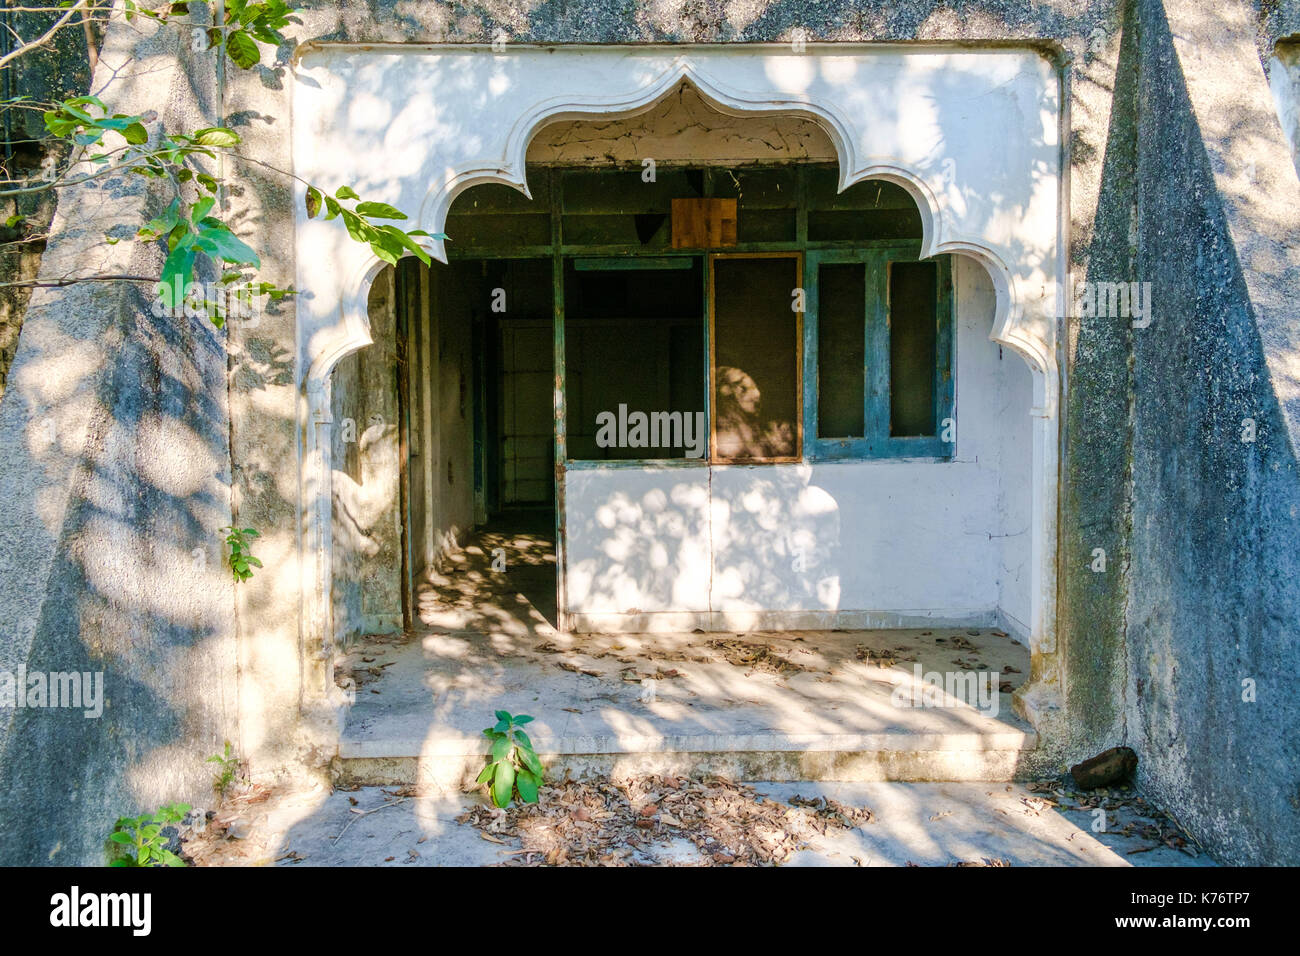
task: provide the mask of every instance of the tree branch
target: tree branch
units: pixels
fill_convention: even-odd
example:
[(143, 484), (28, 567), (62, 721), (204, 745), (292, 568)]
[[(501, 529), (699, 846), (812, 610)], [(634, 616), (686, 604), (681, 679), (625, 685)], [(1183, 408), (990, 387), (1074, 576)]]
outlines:
[(148, 282), (157, 284), (161, 281), (159, 277), (154, 277), (130, 275), (96, 275), (90, 276), (69, 277), (55, 280), (41, 280), (37, 279), (12, 281), (0, 283), (0, 288), (17, 287), (42, 288), (56, 288), (68, 286), (83, 282), (102, 281), (133, 281)]

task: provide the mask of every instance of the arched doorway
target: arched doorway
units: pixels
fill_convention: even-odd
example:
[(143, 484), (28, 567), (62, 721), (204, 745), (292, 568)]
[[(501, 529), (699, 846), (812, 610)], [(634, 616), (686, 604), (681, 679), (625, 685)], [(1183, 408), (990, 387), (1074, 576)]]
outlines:
[[(624, 492), (609, 484), (636, 478), (626, 466), (616, 468), (586, 467), (568, 451), (569, 412), (565, 404), (570, 391), (561, 386), (556, 438), (560, 480), (556, 483), (560, 543), (561, 591), (557, 602), (564, 625), (599, 630), (618, 623), (613, 618), (628, 617), (630, 626), (645, 626), (647, 614), (662, 613), (667, 627), (699, 623), (702, 612), (707, 626), (831, 626), (853, 620), (865, 625), (914, 623), (943, 610), (944, 621), (972, 620), (1007, 625), (1031, 641), (1037, 654), (1054, 651), (1052, 613), (1055, 471), (1055, 398), (1054, 331), (1037, 320), (1029, 320), (1022, 301), (1014, 293), (1022, 271), (1049, 275), (1053, 259), (1037, 255), (1032, 266), (1017, 262), (1013, 270), (1006, 265), (1009, 246), (981, 239), (977, 234), (943, 224), (943, 211), (953, 214), (951, 200), (935, 193), (936, 182), (901, 159), (875, 164), (857, 160), (861, 135), (836, 109), (806, 90), (793, 99), (779, 93), (781, 79), (772, 79), (773, 91), (753, 101), (726, 91), (717, 79), (727, 74), (729, 61), (702, 59), (698, 61), (675, 59), (662, 76), (673, 81), (665, 87), (641, 86), (633, 98), (640, 106), (595, 95), (581, 110), (552, 99), (523, 114), (529, 136), (535, 130), (570, 119), (576, 113), (608, 112), (615, 117), (641, 112), (677, 92), (683, 74), (704, 91), (703, 99), (726, 110), (719, 116), (734, 117), (756, 107), (766, 115), (801, 116), (820, 125), (840, 164), (830, 176), (836, 186), (851, 182), (858, 191), (874, 182), (879, 190), (902, 195), (913, 204), (916, 233), (898, 237), (917, 244), (911, 260), (928, 259), (936, 253), (957, 254), (947, 266), (947, 279), (934, 275), (935, 306), (947, 281), (957, 300), (966, 289), (967, 309), (957, 302), (947, 344), (942, 341), (943, 328), (936, 328), (933, 340), (915, 346), (920, 353), (933, 356), (935, 389), (929, 397), (929, 416), (918, 428), (940, 434), (895, 434), (890, 399), (881, 399), (878, 382), (870, 382), (871, 365), (865, 366), (861, 385), (846, 377), (839, 387), (864, 392), (863, 419), (875, 411), (876, 434), (884, 437), (873, 446), (865, 423), (843, 425), (849, 432), (839, 435), (810, 431), (809, 424), (828, 419), (806, 416), (807, 409), (823, 410), (816, 387), (809, 391), (806, 361), (809, 340), (802, 326), (795, 331), (792, 347), (795, 371), (791, 397), (798, 414), (776, 418), (794, 431), (794, 439), (778, 448), (772, 442), (764, 461), (719, 455), (717, 409), (709, 406), (710, 443), (704, 470), (709, 485), (739, 476), (740, 483), (726, 490), (725, 511), (742, 521), (728, 521), (725, 528), (716, 521), (717, 498), (705, 496), (709, 539), (724, 545), (716, 549), (712, 543), (702, 569), (710, 584), (705, 606), (688, 594), (685, 600), (671, 581), (665, 586), (669, 597), (651, 612), (642, 607), (646, 578), (640, 569), (626, 575), (634, 589), (616, 588), (610, 603), (591, 602), (592, 590), (571, 594), (577, 584), (616, 579), (622, 570), (601, 564), (620, 534), (617, 510)], [(846, 258), (830, 255), (835, 238), (811, 240), (816, 247), (798, 248), (794, 288), (819, 292), (826, 285), (854, 286), (854, 271), (860, 272), (865, 315), (867, 300), (887, 303), (904, 294), (906, 261), (877, 257), (866, 262), (864, 241), (849, 235), (845, 252), (857, 250)], [(868, 550), (880, 563), (848, 584), (861, 590), (895, 573), (894, 601), (881, 604), (865, 600), (844, 602), (844, 573), (825, 575), (811, 585), (801, 585), (802, 597), (816, 600), (790, 601), (789, 594), (769, 593), (752, 600), (754, 581), (770, 581), (778, 563), (808, 566), (808, 554), (799, 555), (800, 541), (812, 541), (812, 565), (823, 571), (855, 570), (862, 562), (861, 540), (878, 545)], [(494, 170), (464, 162), (446, 184), (435, 186), (424, 208), (439, 226), (456, 214), (452, 200), (471, 201), (475, 185), (494, 180), (519, 185), (527, 182), (537, 203), (537, 180), (521, 161), (529, 140), (517, 123), (510, 127), (507, 152), (518, 150), (513, 161)], [(957, 504), (938, 517), (939, 530), (933, 541), (969, 545), (970, 540), (984, 539), (977, 557), (961, 548), (904, 546), (900, 555), (877, 546), (900, 539), (884, 525), (908, 512), (908, 506), (894, 508), (896, 502), (944, 501), (946, 497)], [(799, 505), (806, 527), (766, 538), (760, 548), (770, 560), (756, 568), (718, 558), (729, 547), (737, 553), (754, 551), (755, 530), (764, 530), (765, 512), (781, 512), (791, 501)], [(931, 578), (957, 587), (947, 604), (904, 590), (917, 579), (906, 570), (951, 559), (956, 562)], [(845, 474), (863, 469), (879, 471), (893, 468), (892, 480), (901, 482), (896, 494), (886, 493), (869, 502), (860, 499), (861, 480), (835, 485)], [(678, 247), (678, 252), (695, 250), (701, 260), (700, 275), (728, 271), (726, 247), (705, 243)], [(551, 288), (562, 295), (570, 282), (582, 286), (575, 261), (569, 274), (564, 250), (553, 243), (522, 244), (547, 246), (556, 265)], [(737, 369), (737, 364), (719, 366), (712, 350), (705, 364), (705, 404), (711, 406), (724, 396), (718, 391), (724, 368)], [(968, 465), (975, 480), (959, 477), (951, 489), (929, 487), (929, 499), (923, 493), (928, 470), (937, 473)], [(592, 250), (572, 249), (568, 259), (615, 259), (621, 252), (616, 243), (594, 242)], [(644, 247), (646, 234), (654, 243), (653, 210), (630, 213), (632, 232)], [(640, 488), (640, 508), (662, 499), (673, 500), (673, 488)], [(893, 438), (927, 438), (935, 444), (917, 458)], [(568, 366), (568, 347), (562, 332), (552, 354), (561, 380)], [(1013, 409), (1032, 420), (1022, 428), (998, 429), (1003, 413)], [(834, 235), (834, 214), (855, 212), (852, 208), (812, 210), (825, 215), (822, 236)], [(339, 329), (338, 349), (346, 349), (347, 325), (357, 328), (354, 307), (345, 306), (345, 325)], [(802, 228), (806, 244), (809, 208), (793, 209), (797, 243)], [(708, 336), (711, 351), (718, 313), (715, 299), (705, 301), (705, 317), (713, 328)], [(549, 218), (579, 217), (588, 214), (600, 219), (600, 212), (573, 212), (561, 206), (549, 211)], [(1035, 363), (1032, 370), (1005, 362), (1012, 348)], [(1051, 251), (1056, 238), (1041, 231), (1033, 236), (1041, 250)], [(984, 373), (996, 388), (963, 390), (963, 380), (974, 385)], [(593, 262), (590, 273), (639, 271)], [(864, 288), (883, 272), (886, 278), (883, 292), (868, 293)], [(941, 431), (946, 418), (957, 425), (948, 449)], [(581, 538), (572, 520), (573, 513), (585, 516), (590, 526)], [(961, 421), (964, 409), (976, 410), (973, 436)], [(691, 527), (691, 515), (669, 516), (668, 525)], [(960, 362), (969, 355), (978, 360), (973, 372), (962, 375)], [(918, 503), (909, 521), (919, 529), (926, 506)], [(739, 259), (781, 249), (737, 249)], [(842, 501), (855, 500), (856, 512), (846, 524)], [(715, 227), (711, 211), (700, 207), (706, 233)], [(768, 475), (755, 480), (752, 471), (767, 466), (778, 479), (774, 484)], [(708, 178), (725, 164), (696, 163)], [(330, 348), (317, 345), (320, 354), (311, 367), (324, 371), (330, 367), (319, 360)], [(732, 197), (700, 194), (670, 197), (680, 199), (726, 199)], [(836, 459), (831, 445), (837, 444), (856, 447)], [(977, 487), (983, 504), (973, 510), (968, 502)], [(689, 580), (698, 576), (699, 568), (683, 573), (680, 568), (674, 573)], [(651, 567), (658, 560), (652, 547), (642, 563)], [(779, 229), (779, 215), (770, 215), (768, 228)], [(749, 284), (743, 275), (733, 283), (741, 291)], [(563, 161), (543, 165), (562, 174)], [(514, 248), (515, 258), (525, 258), (530, 249)], [(817, 275), (813, 282), (804, 282), (810, 265)], [(621, 172), (637, 174), (645, 168), (638, 164)], [(938, 362), (944, 353), (952, 364), (945, 370)], [(834, 548), (823, 546), (828, 533), (835, 538)], [(551, 144), (561, 151), (577, 140)], [(1042, 182), (1025, 185), (1036, 196)], [(990, 520), (966, 521), (975, 512)], [(894, 455), (882, 455), (885, 446), (893, 445)], [(892, 275), (898, 275), (899, 288), (890, 287)], [(810, 478), (810, 469), (824, 472), (816, 479)], [(409, 530), (412, 539), (430, 535)], [(652, 592), (662, 584), (651, 580), (648, 590)], [(812, 369), (820, 384), (821, 365)], [(678, 498), (691, 499), (689, 486)], [(874, 532), (862, 538), (860, 531), (874, 527)], [(945, 396), (945, 382), (951, 383), (951, 396)], [(471, 259), (452, 252), (448, 259)], [(913, 414), (925, 401), (912, 402)], [(997, 459), (997, 467), (988, 468), (990, 457)], [(852, 552), (855, 561), (846, 561), (842, 555)], [(981, 355), (974, 347), (978, 340), (984, 347)], [(714, 602), (715, 593), (725, 599), (721, 605)], [(1045, 676), (1054, 669), (1038, 668)], [(896, 367), (908, 364), (904, 355)], [(772, 614), (789, 614), (783, 621)], [(943, 466), (926, 470), (927, 463)], [(830, 333), (821, 325), (817, 334)], [(582, 250), (597, 253), (580, 257)], [(1039, 228), (1037, 220), (1026, 229)], [(574, 434), (584, 440), (595, 436)], [(864, 326), (864, 339), (872, 332)], [(993, 341), (985, 341), (991, 328)], [(809, 188), (795, 183), (794, 190)], [(726, 230), (721, 219), (716, 228)], [(675, 164), (664, 164), (671, 173)], [(638, 147), (654, 140), (640, 140)], [(759, 222), (760, 215), (746, 221)], [(581, 501), (573, 496), (580, 489)]]

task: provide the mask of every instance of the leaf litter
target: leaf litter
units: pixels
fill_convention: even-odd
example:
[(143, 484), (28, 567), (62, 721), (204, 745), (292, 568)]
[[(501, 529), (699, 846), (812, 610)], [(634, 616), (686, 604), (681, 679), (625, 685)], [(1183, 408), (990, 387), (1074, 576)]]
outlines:
[(544, 786), (538, 804), (517, 804), (505, 809), (476, 805), (458, 817), (458, 822), (472, 824), (487, 841), (518, 846), (502, 866), (629, 866), (662, 863), (656, 856), (685, 840), (698, 851), (689, 859), (674, 860), (679, 865), (709, 866), (730, 865), (770, 866), (783, 864), (795, 852), (810, 846), (812, 838), (872, 823), (875, 815), (868, 808), (848, 806), (832, 799), (792, 797), (788, 805), (758, 796), (753, 787), (716, 776), (694, 778), (648, 774), (614, 782), (607, 778), (565, 781)]

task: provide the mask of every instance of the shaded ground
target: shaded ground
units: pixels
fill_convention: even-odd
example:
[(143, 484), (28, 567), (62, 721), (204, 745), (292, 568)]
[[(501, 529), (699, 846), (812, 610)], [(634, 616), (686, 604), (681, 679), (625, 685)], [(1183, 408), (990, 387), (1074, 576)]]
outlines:
[[(187, 834), (186, 850), (205, 865), (424, 866), (577, 864), (582, 865), (706, 865), (781, 864), (794, 866), (1013, 865), (1183, 866), (1214, 865), (1206, 855), (1197, 855), (1171, 822), (1128, 788), (1079, 795), (1056, 781), (1028, 784), (805, 783), (737, 785), (724, 782), (645, 777), (619, 784), (598, 780), (546, 787), (540, 806), (492, 810), (478, 794), (419, 795), (408, 787), (277, 793), (215, 818), (203, 835)], [(1097, 832), (1099, 809), (1105, 812), (1105, 832)], [(233, 822), (239, 840), (224, 835)]]
[(445, 559), (442, 569), (426, 569), (417, 583), (417, 618), (425, 628), (464, 630), (505, 629), (513, 633), (553, 632), (556, 622), (555, 514), (547, 509), (504, 512), (473, 532), (463, 549)]

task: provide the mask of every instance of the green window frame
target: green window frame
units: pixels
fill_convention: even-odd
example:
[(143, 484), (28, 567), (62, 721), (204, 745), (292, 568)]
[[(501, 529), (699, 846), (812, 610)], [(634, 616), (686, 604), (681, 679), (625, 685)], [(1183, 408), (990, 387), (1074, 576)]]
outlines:
[[(953, 420), (955, 388), (953, 366), (955, 312), (950, 255), (919, 260), (919, 243), (852, 249), (808, 249), (805, 262), (804, 373), (804, 457), (809, 461), (905, 458), (951, 459), (955, 444), (943, 438), (954, 433), (945, 420)], [(820, 378), (821, 358), (819, 354), (820, 274), (822, 265), (858, 265), (864, 270), (863, 321), (864, 348), (862, 436), (821, 437), (819, 429)], [(932, 395), (934, 435), (892, 435), (890, 282), (895, 263), (931, 262), (935, 264), (935, 357)]]

